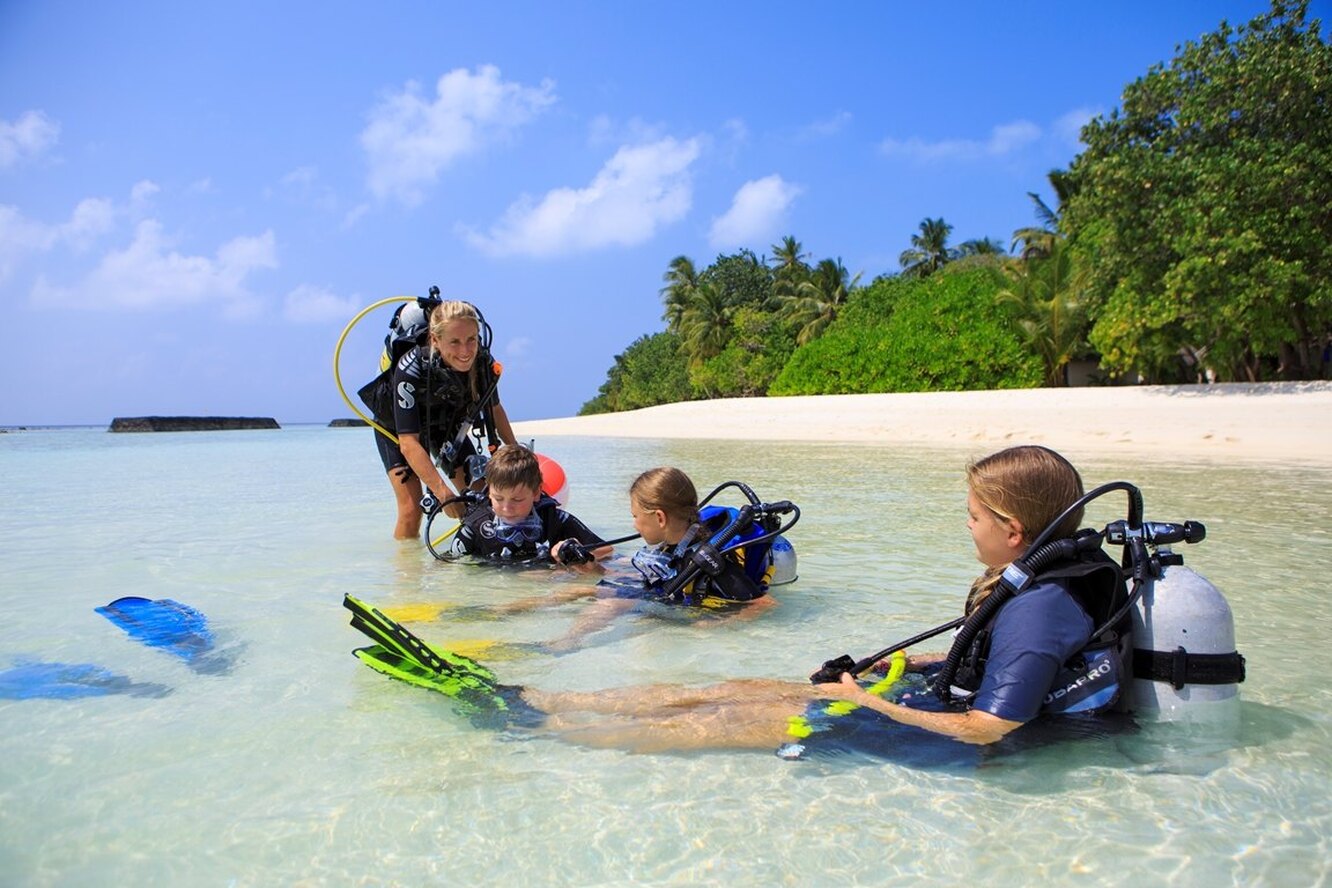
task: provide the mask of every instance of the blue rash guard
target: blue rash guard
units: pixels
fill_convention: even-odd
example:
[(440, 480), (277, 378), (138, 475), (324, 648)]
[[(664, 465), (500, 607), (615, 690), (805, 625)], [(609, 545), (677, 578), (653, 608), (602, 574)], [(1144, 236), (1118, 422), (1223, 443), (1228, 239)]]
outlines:
[(1026, 722), (1037, 715), (1062, 666), (1087, 645), (1094, 627), (1090, 618), (1067, 590), (1067, 580), (1059, 578), (1039, 582), (1004, 604), (994, 618), (988, 657), (978, 692), (969, 707), (1011, 721)]

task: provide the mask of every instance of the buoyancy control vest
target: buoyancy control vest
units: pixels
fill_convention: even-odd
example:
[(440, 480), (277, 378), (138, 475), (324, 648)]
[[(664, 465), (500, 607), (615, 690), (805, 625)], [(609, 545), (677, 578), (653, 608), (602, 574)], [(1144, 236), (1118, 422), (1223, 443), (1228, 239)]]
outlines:
[[(1124, 666), (1132, 619), (1126, 614), (1115, 625), (1109, 626), (1063, 664), (1044, 700), (1041, 711), (1046, 714), (1069, 713), (1092, 713), (1109, 710), (1126, 701), (1123, 692), (1128, 676)], [(1100, 549), (1093, 549), (1074, 558), (1057, 562), (1038, 572), (1030, 585), (1062, 579), (1069, 594), (1090, 619), (1096, 631), (1127, 602), (1127, 591), (1121, 567)], [(996, 611), (975, 636), (962, 658), (951, 686), (968, 694), (974, 694), (980, 687), (989, 655), (992, 629), (1000, 611)]]
[(479, 348), (474, 364), (477, 374), (474, 393), (463, 375), (447, 367), (430, 351), (428, 312), (417, 302), (409, 302), (399, 307), (391, 320), (380, 360), (380, 374), (358, 391), (358, 395), (367, 406), (376, 422), (395, 432), (393, 377), (399, 368), (419, 378), (422, 391), (418, 396), (418, 408), (421, 412), (421, 442), (448, 474), (472, 451), (461, 446), (474, 427), (492, 443), (500, 441), (490, 407), (496, 400), (497, 383), (503, 369), (484, 344)]
[[(650, 588), (655, 586), (663, 600), (678, 604), (702, 606), (712, 601), (743, 602), (754, 600), (767, 594), (771, 571), (770, 540), (738, 548), (730, 548), (762, 534), (763, 528), (751, 525), (724, 540), (719, 539), (736, 519), (740, 511), (732, 508), (705, 506), (700, 511), (700, 520), (670, 552), (663, 567), (659, 565), (655, 576), (635, 561)], [(728, 549), (724, 554), (718, 552), (717, 547)]]

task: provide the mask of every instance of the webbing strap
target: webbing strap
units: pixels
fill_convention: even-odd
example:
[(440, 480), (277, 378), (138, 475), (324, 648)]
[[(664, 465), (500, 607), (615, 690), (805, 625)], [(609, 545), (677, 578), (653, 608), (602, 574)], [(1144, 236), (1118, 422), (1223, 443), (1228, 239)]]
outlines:
[(1245, 681), (1245, 658), (1237, 652), (1222, 654), (1190, 654), (1182, 646), (1171, 652), (1137, 649), (1133, 650), (1132, 669), (1135, 678), (1169, 683), (1177, 690), (1188, 684), (1211, 685), (1239, 683)]

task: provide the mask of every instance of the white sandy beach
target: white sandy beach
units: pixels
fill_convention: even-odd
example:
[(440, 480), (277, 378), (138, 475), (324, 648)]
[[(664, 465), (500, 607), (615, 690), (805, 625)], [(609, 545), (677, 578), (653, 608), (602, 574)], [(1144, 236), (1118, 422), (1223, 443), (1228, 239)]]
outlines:
[(1040, 443), (1072, 454), (1110, 451), (1170, 453), (1218, 458), (1228, 457), (1332, 465), (1332, 381), (1284, 383), (1102, 387), (932, 393), (906, 393), (711, 400), (679, 403), (614, 414), (515, 422), (515, 431), (521, 439), (564, 435), (634, 437), (785, 440), (790, 441), (863, 441), (964, 447), (982, 451), (1020, 443)]

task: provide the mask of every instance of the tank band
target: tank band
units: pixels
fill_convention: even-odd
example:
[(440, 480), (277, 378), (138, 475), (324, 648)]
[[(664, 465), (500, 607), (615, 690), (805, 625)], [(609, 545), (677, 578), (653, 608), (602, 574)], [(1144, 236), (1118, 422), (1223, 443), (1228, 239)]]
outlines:
[(1235, 684), (1245, 681), (1245, 658), (1237, 652), (1222, 654), (1190, 654), (1182, 646), (1173, 651), (1167, 652), (1139, 649), (1133, 651), (1132, 669), (1134, 678), (1170, 683), (1177, 690), (1188, 684), (1207, 685)]

